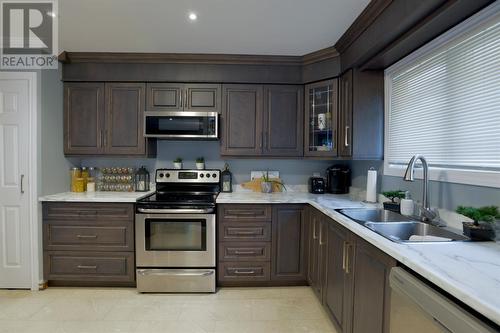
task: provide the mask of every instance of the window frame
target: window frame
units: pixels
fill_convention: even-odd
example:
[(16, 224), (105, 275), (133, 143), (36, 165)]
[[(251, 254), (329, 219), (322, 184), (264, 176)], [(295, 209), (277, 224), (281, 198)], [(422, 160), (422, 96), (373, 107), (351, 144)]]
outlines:
[[(384, 72), (384, 151), (388, 152), (391, 109), (390, 97), (392, 90), (392, 77), (394, 73), (422, 58), (428, 56), (435, 48), (439, 48), (473, 29), (487, 20), (500, 16), (500, 3), (496, 2), (434, 39), (389, 67)], [(480, 168), (474, 169), (449, 168), (433, 166), (429, 166), (429, 179), (436, 181), (500, 188), (500, 171), (486, 170)], [(391, 176), (403, 177), (406, 169), (406, 165), (395, 164), (391, 164), (386, 153), (384, 160), (384, 175)], [(423, 173), (421, 168), (415, 169), (415, 177), (419, 179), (423, 179)]]

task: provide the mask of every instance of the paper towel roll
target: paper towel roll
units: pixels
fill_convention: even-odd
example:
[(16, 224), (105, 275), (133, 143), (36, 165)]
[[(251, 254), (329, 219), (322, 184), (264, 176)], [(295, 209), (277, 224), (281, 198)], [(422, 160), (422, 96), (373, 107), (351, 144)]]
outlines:
[(370, 170), (368, 170), (367, 180), (366, 197), (366, 201), (369, 202), (373, 202), (371, 203), (377, 202), (377, 195), (376, 191), (377, 185), (377, 172), (374, 168), (370, 168)]

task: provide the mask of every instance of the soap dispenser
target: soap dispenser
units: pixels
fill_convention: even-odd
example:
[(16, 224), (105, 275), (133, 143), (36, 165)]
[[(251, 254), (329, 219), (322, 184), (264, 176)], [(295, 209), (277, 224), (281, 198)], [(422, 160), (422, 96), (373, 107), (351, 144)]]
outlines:
[(401, 199), (400, 206), (400, 210), (401, 214), (406, 216), (410, 216), (414, 215), (414, 201), (410, 198), (410, 194), (409, 191), (406, 191), (405, 194), (405, 198), (403, 199)]

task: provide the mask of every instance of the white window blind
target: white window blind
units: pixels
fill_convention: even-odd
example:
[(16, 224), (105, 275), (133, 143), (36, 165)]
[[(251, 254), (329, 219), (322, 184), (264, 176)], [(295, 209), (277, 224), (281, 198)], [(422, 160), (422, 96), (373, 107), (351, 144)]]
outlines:
[[(441, 170), (485, 171), (500, 177), (500, 152), (500, 19), (498, 2), (468, 20), (415, 52), (386, 70), (385, 76), (386, 92), (386, 123), (385, 166), (386, 174), (391, 174), (391, 168), (405, 166), (413, 155), (419, 153), (426, 157), (430, 166)], [(491, 185), (491, 181), (487, 183), (478, 185)]]

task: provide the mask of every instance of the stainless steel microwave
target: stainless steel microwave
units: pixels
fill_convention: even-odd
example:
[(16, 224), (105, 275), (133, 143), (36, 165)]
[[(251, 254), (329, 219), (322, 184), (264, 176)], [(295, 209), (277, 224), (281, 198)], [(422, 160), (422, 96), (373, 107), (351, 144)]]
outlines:
[(164, 112), (150, 111), (145, 113), (145, 118), (144, 135), (147, 137), (152, 137), (168, 139), (183, 139), (188, 140), (192, 139), (205, 140), (218, 140), (219, 116), (217, 112), (166, 111)]

